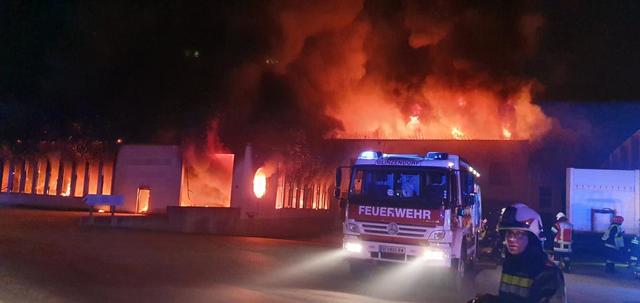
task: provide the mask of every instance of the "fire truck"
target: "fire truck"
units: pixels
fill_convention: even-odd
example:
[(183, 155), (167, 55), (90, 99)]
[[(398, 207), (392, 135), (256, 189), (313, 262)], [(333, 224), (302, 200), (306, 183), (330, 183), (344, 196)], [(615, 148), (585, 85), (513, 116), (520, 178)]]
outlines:
[[(460, 278), (475, 262), (481, 216), (481, 193), (477, 180), (481, 175), (468, 162), (456, 155), (440, 152), (428, 152), (424, 156), (412, 154), (388, 154), (378, 151), (363, 151), (351, 167), (339, 167), (336, 173), (336, 195), (345, 211), (343, 226), (343, 248), (348, 257), (352, 274), (361, 275), (377, 263), (384, 262), (414, 263), (418, 266), (450, 268)], [(350, 177), (348, 181), (341, 178), (345, 170), (349, 171)], [(341, 189), (343, 182), (348, 187), (348, 191)]]

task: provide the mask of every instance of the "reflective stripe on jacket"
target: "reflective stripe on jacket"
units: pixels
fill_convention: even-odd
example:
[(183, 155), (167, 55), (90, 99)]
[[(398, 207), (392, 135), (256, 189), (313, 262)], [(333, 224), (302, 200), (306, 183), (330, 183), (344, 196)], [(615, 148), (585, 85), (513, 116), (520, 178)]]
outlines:
[(624, 247), (623, 232), (622, 228), (619, 224), (612, 223), (608, 229), (606, 230), (601, 239), (604, 241), (604, 245), (611, 248), (615, 249), (619, 249)]
[(505, 302), (548, 303), (566, 303), (566, 292), (564, 278), (560, 269), (551, 262), (547, 262), (544, 270), (533, 279), (515, 274), (507, 274), (503, 273), (501, 277), (499, 295), (499, 302)]

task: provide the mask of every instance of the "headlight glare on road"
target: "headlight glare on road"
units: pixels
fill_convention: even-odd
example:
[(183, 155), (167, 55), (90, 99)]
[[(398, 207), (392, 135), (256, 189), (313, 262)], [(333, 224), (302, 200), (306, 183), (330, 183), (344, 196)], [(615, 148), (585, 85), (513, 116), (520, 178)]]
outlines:
[(362, 250), (362, 246), (360, 243), (352, 242), (346, 242), (344, 245), (345, 250), (346, 250), (349, 252), (356, 253), (360, 253)]
[(445, 258), (445, 254), (443, 251), (439, 250), (438, 250), (429, 249), (425, 251), (423, 255), (426, 260), (444, 260)]

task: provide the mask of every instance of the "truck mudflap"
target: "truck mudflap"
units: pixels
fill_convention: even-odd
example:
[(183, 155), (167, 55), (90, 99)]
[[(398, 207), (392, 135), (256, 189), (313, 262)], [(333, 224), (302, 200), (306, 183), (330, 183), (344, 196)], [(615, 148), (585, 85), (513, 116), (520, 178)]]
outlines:
[(451, 249), (449, 245), (433, 245), (423, 246), (366, 241), (362, 241), (355, 237), (348, 236), (344, 238), (343, 247), (348, 258), (367, 260), (374, 262), (388, 262), (407, 263), (411, 262), (420, 263), (430, 266), (447, 267), (451, 267)]

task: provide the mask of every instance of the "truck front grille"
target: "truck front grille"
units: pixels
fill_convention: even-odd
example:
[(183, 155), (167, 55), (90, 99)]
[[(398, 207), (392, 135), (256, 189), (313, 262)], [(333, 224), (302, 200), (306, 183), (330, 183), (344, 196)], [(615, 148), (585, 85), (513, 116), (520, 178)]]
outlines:
[[(422, 238), (426, 237), (427, 228), (419, 227), (421, 226), (406, 225), (402, 225), (398, 224), (398, 233), (395, 235), (400, 236), (411, 237)], [(388, 223), (366, 222), (362, 224), (363, 234), (379, 234), (388, 235)]]

